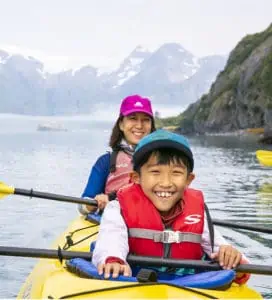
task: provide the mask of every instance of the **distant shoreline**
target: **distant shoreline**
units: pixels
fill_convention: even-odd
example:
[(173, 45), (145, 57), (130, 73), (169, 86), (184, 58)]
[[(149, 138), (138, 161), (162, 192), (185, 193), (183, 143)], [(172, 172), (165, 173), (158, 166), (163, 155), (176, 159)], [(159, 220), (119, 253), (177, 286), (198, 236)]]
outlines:
[[(261, 137), (264, 133), (264, 128), (246, 128), (248, 129), (243, 129), (227, 132), (216, 132), (218, 133), (212, 132), (207, 132), (203, 134), (195, 133), (191, 135), (216, 136), (256, 136), (257, 138), (261, 138)], [(163, 129), (175, 132), (179, 132), (179, 126), (164, 126)]]

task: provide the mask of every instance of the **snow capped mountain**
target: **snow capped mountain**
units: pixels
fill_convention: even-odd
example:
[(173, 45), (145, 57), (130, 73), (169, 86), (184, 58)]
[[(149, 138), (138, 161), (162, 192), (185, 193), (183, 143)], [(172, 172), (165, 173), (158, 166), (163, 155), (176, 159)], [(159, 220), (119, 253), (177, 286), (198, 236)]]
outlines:
[(30, 56), (14, 54), (0, 50), (0, 90), (1, 100), (0, 113), (9, 113), (41, 115), (72, 114), (89, 113), (95, 111), (98, 102), (106, 105), (120, 103), (120, 99), (130, 94), (140, 94), (151, 97), (154, 103), (170, 106), (179, 106), (183, 108), (198, 99), (203, 93), (207, 92), (217, 73), (223, 69), (227, 57), (217, 56), (198, 58), (178, 44), (174, 43), (167, 43), (152, 52), (141, 46), (136, 47), (124, 60), (115, 71), (105, 73), (98, 69), (88, 65), (76, 69), (55, 73), (45, 73), (43, 63)]
[(112, 81), (112, 88), (116, 88), (120, 86), (130, 79), (131, 78), (139, 73), (141, 69), (141, 65), (144, 61), (150, 57), (151, 53), (145, 48), (141, 46), (137, 46), (121, 64), (119, 68), (114, 72), (110, 75), (109, 81), (113, 80)]
[[(204, 78), (198, 78), (202, 81), (196, 81), (195, 77), (199, 71), (204, 70), (205, 60), (200, 60), (180, 45), (176, 43), (168, 43), (163, 45), (153, 53), (149, 54), (148, 58), (141, 62), (135, 75), (129, 78), (122, 84), (118, 86), (114, 86), (117, 94), (122, 97), (132, 93), (140, 93), (151, 97), (161, 104), (166, 103), (169, 105), (173, 104), (177, 105), (181, 102), (183, 107), (192, 102), (197, 100), (200, 94), (207, 92), (210, 85), (215, 78), (216, 74), (213, 72), (206, 72)], [(224, 64), (224, 58), (219, 65), (218, 63), (215, 68), (218, 71), (222, 69)], [(211, 60), (207, 60), (207, 65), (215, 63)]]
[(181, 82), (191, 77), (198, 70), (199, 66), (197, 62), (197, 58), (193, 56), (190, 52), (185, 49), (180, 45), (176, 43), (167, 43), (160, 47), (152, 56), (149, 60), (145, 62), (145, 69), (150, 69), (151, 67), (154, 71), (154, 66), (156, 66), (157, 72), (167, 80), (172, 83), (176, 83)]
[(43, 65), (40, 61), (36, 59), (31, 56), (27, 56), (19, 54), (11, 54), (5, 51), (1, 50), (0, 51), (0, 62), (2, 69), (2, 70), (6, 70), (9, 72), (19, 72), (24, 75), (28, 78), (35, 78), (38, 73), (41, 77), (41, 78), (45, 79), (47, 74), (44, 70), (44, 66)]
[(9, 56), (9, 55), (6, 51), (0, 50), (0, 64), (5, 64), (6, 60)]
[(148, 95), (154, 95), (154, 84), (160, 90), (172, 84), (180, 84), (194, 75), (200, 67), (196, 58), (191, 53), (184, 49), (181, 45), (173, 43), (169, 43), (163, 45), (153, 53), (148, 53), (148, 58), (144, 60), (134, 68), (130, 69), (130, 72), (134, 72), (134, 76), (126, 79), (125, 85), (120, 84), (119, 86), (122, 95), (128, 94), (129, 90), (133, 90), (141, 92)]

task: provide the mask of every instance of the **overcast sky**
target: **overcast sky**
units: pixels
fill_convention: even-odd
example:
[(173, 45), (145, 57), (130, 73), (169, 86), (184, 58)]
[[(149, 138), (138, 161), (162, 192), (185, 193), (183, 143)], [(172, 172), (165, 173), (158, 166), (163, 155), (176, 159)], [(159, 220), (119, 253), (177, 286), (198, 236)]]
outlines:
[(90, 64), (96, 67), (110, 67), (118, 64), (138, 45), (142, 45), (152, 50), (167, 42), (177, 42), (195, 55), (200, 56), (215, 54), (228, 54), (244, 35), (264, 30), (272, 21), (272, 0), (0, 0), (0, 49), (12, 51), (34, 56), (44, 62), (46, 69), (50, 71), (59, 71), (63, 69), (80, 67), (85, 64)]

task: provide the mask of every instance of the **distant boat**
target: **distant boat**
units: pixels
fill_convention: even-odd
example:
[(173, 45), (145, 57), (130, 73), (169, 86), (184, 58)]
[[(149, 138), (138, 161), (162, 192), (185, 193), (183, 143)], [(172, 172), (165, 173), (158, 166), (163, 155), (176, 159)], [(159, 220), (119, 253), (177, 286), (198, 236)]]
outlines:
[(53, 122), (49, 122), (51, 123), (47, 123), (39, 124), (37, 128), (38, 131), (66, 131), (68, 130), (61, 125), (61, 124)]

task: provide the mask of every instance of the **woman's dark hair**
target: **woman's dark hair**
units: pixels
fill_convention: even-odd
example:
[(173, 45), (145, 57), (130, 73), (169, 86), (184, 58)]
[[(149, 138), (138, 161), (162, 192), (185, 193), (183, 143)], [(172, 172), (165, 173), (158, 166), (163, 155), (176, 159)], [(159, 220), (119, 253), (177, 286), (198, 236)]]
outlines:
[(152, 154), (157, 158), (157, 164), (160, 165), (168, 165), (171, 163), (178, 163), (178, 164), (182, 163), (186, 166), (188, 173), (192, 173), (192, 169), (189, 158), (181, 152), (177, 150), (173, 149), (165, 148), (159, 148), (161, 149), (152, 150), (148, 152), (138, 164), (133, 166), (133, 168), (136, 172), (140, 174), (140, 170), (143, 165), (148, 161)]
[[(113, 128), (112, 131), (109, 143), (109, 146), (113, 149), (117, 148), (121, 142), (121, 141), (124, 137), (123, 132), (120, 130), (119, 123), (123, 120), (124, 116), (120, 115), (116, 122), (115, 123)], [(156, 131), (155, 124), (154, 118), (151, 118), (151, 132)]]

